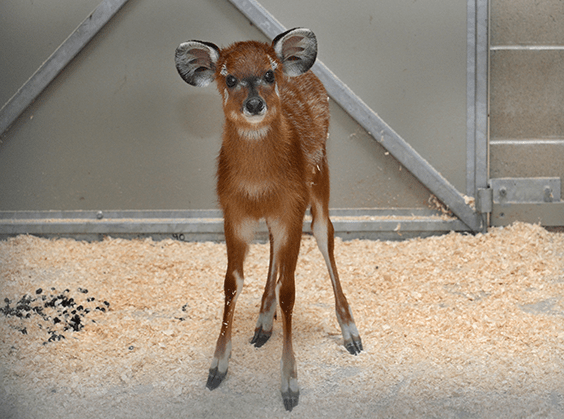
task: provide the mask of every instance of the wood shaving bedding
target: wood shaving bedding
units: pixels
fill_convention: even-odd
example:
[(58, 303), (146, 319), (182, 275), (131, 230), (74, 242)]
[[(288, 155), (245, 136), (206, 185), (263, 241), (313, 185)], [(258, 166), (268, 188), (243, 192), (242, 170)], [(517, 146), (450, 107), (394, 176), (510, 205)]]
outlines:
[[(337, 240), (335, 252), (342, 282), (366, 350), (355, 358), (345, 350), (334, 313), (333, 293), (324, 263), (313, 238), (304, 235), (296, 275), (297, 294), (294, 315), (294, 342), (301, 388), (300, 404), (291, 414), (285, 413), (278, 390), (281, 346), (281, 323), (277, 319), (272, 339), (260, 350), (250, 346), (268, 266), (269, 250), (266, 244), (253, 244), (245, 265), (245, 287), (237, 303), (233, 335), (233, 354), (227, 379), (212, 393), (204, 385), (220, 325), (226, 257), (225, 244), (111, 239), (90, 243), (64, 239), (48, 240), (24, 235), (0, 243), (0, 418), (123, 417), (284, 417), (291, 415), (302, 417), (514, 417), (523, 412), (543, 412), (552, 417), (564, 416), (564, 233), (550, 233), (539, 226), (519, 223), (509, 227), (492, 229), (486, 234), (468, 235), (453, 233), (444, 236), (395, 242)], [(79, 329), (71, 320), (79, 315)]]

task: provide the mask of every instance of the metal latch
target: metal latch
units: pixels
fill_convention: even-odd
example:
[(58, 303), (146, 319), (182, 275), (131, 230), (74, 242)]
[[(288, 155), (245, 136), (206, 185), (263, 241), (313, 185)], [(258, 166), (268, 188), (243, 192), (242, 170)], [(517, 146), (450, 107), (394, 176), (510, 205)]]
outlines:
[(479, 188), (477, 191), (476, 204), (476, 208), (478, 212), (483, 213), (491, 213), (493, 209), (493, 190), (490, 188)]

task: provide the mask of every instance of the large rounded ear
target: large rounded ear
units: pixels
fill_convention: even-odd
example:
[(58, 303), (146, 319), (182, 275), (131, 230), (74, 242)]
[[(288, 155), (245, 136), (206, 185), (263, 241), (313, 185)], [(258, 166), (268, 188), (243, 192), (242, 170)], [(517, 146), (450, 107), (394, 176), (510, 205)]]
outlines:
[(302, 28), (294, 28), (277, 36), (273, 41), (273, 46), (278, 57), (283, 62), (283, 72), (289, 76), (297, 76), (302, 74), (309, 70), (313, 65), (316, 59), (317, 53), (317, 41), (313, 32), (308, 29)]
[(214, 79), (216, 64), (219, 58), (220, 51), (216, 44), (194, 40), (183, 43), (178, 46), (176, 50), (175, 57), (176, 67), (178, 72), (184, 81), (191, 85), (199, 87), (203, 87), (211, 83)]

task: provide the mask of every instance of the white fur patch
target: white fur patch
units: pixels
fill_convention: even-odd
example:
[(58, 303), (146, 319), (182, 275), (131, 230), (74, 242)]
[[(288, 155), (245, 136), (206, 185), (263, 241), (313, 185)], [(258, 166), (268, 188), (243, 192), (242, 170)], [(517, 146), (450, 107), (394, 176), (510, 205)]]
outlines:
[(224, 353), (220, 359), (214, 357), (212, 361), (211, 368), (218, 368), (218, 372), (220, 373), (224, 373), (227, 371), (230, 357), (232, 348), (232, 344), (233, 343), (229, 342), (226, 344), (226, 348)]
[[(249, 218), (244, 220), (237, 226), (236, 230), (236, 234), (238, 238), (246, 243), (250, 243), (253, 240), (257, 223), (256, 221)], [(235, 271), (236, 279), (238, 274)]]
[(223, 64), (220, 72), (220, 75), (225, 76), (227, 76), (229, 74), (225, 64)]
[(246, 121), (252, 124), (257, 124), (263, 121), (264, 117), (265, 117), (266, 111), (258, 115), (252, 115), (247, 113), (246, 108), (243, 112), (243, 116), (245, 117)]
[(268, 332), (272, 331), (273, 327), (273, 323), (276, 306), (276, 302), (273, 302), (269, 310), (264, 313), (260, 313), (257, 323), (256, 328), (262, 328), (263, 331)]
[(268, 57), (273, 71), (275, 71), (277, 69), (278, 65), (276, 61), (271, 57), (270, 56)]
[(323, 211), (322, 204), (316, 204), (317, 214), (315, 221), (313, 225), (313, 233), (316, 240), (318, 246), (323, 256), (333, 285), (333, 289), (335, 289), (336, 281), (335, 275), (332, 268), (329, 255), (328, 242), (328, 228), (326, 216)]
[(233, 273), (236, 279), (237, 287), (236, 295), (235, 296), (233, 301), (233, 305), (236, 301), (236, 300), (242, 291), (244, 284), (244, 278), (236, 271), (233, 272)]
[(236, 121), (240, 120), (239, 119), (239, 113), (235, 112), (237, 111), (232, 110), (230, 113), (231, 120), (232, 119)]
[(295, 378), (291, 378), (288, 380), (284, 380), (286, 379), (282, 378), (281, 387), (281, 392), (284, 393), (288, 392), (289, 390), (293, 392), (293, 393), (297, 393), (299, 391), (299, 387), (298, 380)]
[(246, 194), (251, 198), (258, 198), (271, 189), (273, 183), (265, 181), (260, 182), (240, 182), (239, 189)]
[[(285, 226), (277, 219), (267, 219), (267, 223), (268, 227), (273, 239), (272, 246), (273, 256), (274, 254), (273, 262), (278, 264), (280, 250), (286, 243), (288, 238), (287, 235), (287, 230)], [(282, 283), (279, 279), (275, 288), (276, 300), (279, 305), (280, 302), (279, 294)]]
[[(245, 139), (253, 141), (257, 141), (263, 139), (268, 133), (270, 129), (269, 125), (264, 127), (256, 129), (250, 129), (238, 128), (238, 132), (241, 137)], [(264, 117), (261, 117), (261, 121), (262, 119)]]
[(226, 106), (229, 98), (229, 94), (227, 89), (224, 89), (224, 106)]
[(281, 281), (278, 281), (276, 285), (275, 290), (276, 300), (278, 305), (280, 304), (280, 300), (279, 296), (280, 290), (282, 283)]
[(286, 244), (287, 240), (287, 230), (285, 225), (281, 223), (278, 219), (268, 219), (267, 223), (273, 238), (273, 252), (276, 258), (279, 253), (281, 248)]
[[(341, 324), (341, 329), (344, 341), (348, 341), (350, 340), (354, 337), (355, 338), (359, 336), (359, 333), (357, 328), (354, 322), (352, 322), (348, 324)], [(351, 317), (352, 319), (352, 315), (351, 313)]]
[(316, 240), (319, 248), (323, 255), (327, 263), (329, 264), (328, 243), (328, 227), (325, 218), (327, 216), (323, 213), (323, 209), (322, 205), (318, 204), (313, 204), (316, 205), (317, 215), (313, 227), (313, 233)]

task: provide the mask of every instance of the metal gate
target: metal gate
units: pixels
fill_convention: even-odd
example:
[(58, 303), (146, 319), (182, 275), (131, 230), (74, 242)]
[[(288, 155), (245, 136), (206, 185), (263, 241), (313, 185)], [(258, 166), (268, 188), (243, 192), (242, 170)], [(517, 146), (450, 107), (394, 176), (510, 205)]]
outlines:
[[(467, 0), (467, 63), (466, 194), (459, 191), (350, 89), (334, 75), (328, 67), (318, 60), (313, 70), (324, 83), (331, 97), (377, 142), (444, 204), (443, 212), (428, 209), (333, 209), (332, 213), (336, 234), (344, 238), (366, 238), (397, 239), (438, 234), (450, 231), (484, 232), (488, 227), (490, 212), (495, 225), (519, 218), (525, 205), (532, 206), (544, 224), (563, 225), (559, 186), (559, 179), (549, 179), (540, 186), (537, 180), (529, 181), (498, 179), (489, 180), (488, 167), (488, 112), (489, 4), (487, 0)], [(182, 240), (217, 240), (222, 238), (222, 223), (220, 211), (213, 210), (126, 210), (58, 211), (0, 211), (0, 237), (22, 234), (69, 236), (87, 239), (97, 239), (105, 235), (130, 237), (148, 235), (156, 238), (171, 237)], [(4, 132), (122, 7), (128, 0), (104, 0), (6, 104), (0, 111), (0, 132)], [(270, 39), (285, 28), (264, 8), (256, 0), (229, 0)], [(531, 192), (526, 194), (527, 202), (518, 201), (523, 198), (514, 190), (522, 190), (524, 184)], [(264, 238), (267, 233), (263, 224), (259, 234)], [(309, 228), (304, 222), (304, 231)]]

